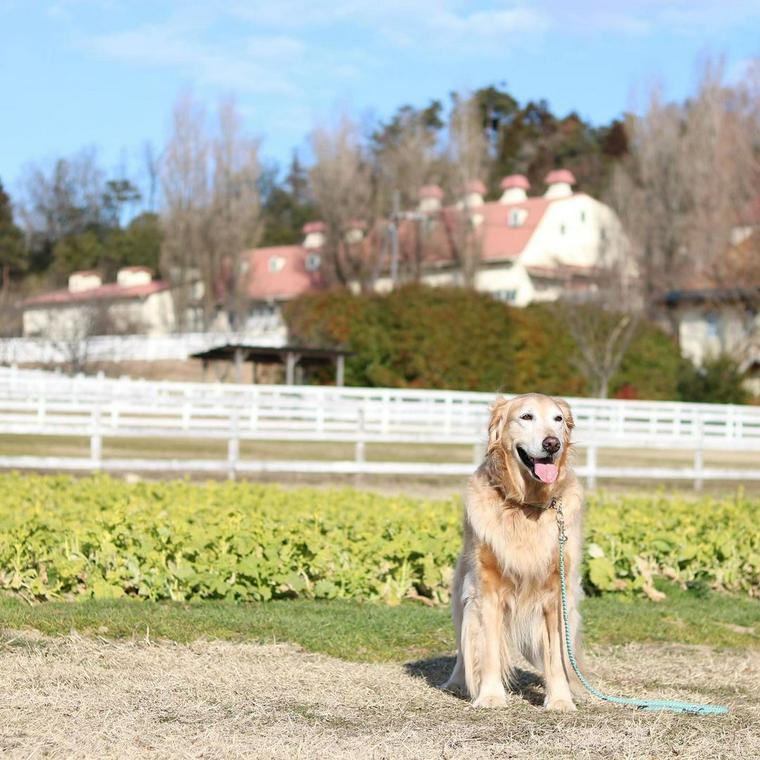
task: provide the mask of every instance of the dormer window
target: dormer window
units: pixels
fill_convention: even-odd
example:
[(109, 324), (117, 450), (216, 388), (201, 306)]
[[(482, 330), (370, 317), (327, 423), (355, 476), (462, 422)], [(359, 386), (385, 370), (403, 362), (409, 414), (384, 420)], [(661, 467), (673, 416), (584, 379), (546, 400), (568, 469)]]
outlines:
[(312, 253), (306, 256), (305, 261), (305, 269), (309, 272), (313, 272), (320, 268), (321, 260), (320, 254)]
[(269, 258), (268, 267), (269, 265), (269, 271), (273, 273), (279, 272), (283, 270), (285, 265), (285, 259), (281, 256), (274, 255)]
[(523, 225), (527, 217), (527, 212), (525, 209), (515, 208), (509, 211), (508, 218), (508, 226), (512, 228), (517, 228)]

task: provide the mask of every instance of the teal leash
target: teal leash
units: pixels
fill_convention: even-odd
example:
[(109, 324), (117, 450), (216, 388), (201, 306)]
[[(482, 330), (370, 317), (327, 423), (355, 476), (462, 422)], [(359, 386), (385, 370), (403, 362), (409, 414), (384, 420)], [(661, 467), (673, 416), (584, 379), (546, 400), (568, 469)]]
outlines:
[(553, 498), (549, 506), (556, 511), (557, 521), (559, 532), (559, 562), (562, 615), (565, 641), (569, 661), (575, 673), (586, 690), (599, 699), (608, 702), (630, 706), (649, 711), (661, 711), (665, 710), (702, 715), (724, 714), (728, 712), (728, 707), (719, 705), (700, 704), (669, 700), (650, 700), (636, 699), (607, 695), (592, 686), (582, 673), (577, 664), (572, 646), (568, 611), (565, 569), (565, 546), (567, 539), (561, 501)]

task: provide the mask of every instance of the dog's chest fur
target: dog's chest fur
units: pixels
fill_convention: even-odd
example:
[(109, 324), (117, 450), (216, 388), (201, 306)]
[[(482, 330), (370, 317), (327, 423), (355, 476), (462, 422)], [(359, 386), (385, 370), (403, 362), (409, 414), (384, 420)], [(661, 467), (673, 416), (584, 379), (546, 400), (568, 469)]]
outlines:
[(470, 540), (471, 561), (480, 565), (481, 577), (486, 574), (492, 577), (498, 572), (504, 580), (517, 586), (532, 585), (542, 585), (556, 572), (558, 553), (558, 536), (555, 512), (548, 510), (513, 508), (505, 504), (498, 492), (478, 479), (474, 479), (468, 501), (467, 518), (467, 530), (471, 532)]

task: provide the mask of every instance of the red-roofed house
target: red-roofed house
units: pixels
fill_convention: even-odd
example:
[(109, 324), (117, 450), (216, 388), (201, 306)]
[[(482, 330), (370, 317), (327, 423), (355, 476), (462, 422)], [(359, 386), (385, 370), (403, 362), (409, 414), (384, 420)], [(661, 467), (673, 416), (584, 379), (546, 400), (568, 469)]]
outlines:
[(321, 221), (307, 223), (303, 228), (304, 240), (301, 245), (287, 245), (257, 248), (243, 252), (242, 272), (246, 282), (245, 290), (251, 302), (251, 316), (255, 317), (276, 311), (280, 304), (305, 293), (321, 289), (324, 285), (321, 272), (322, 258), (321, 250), (325, 241), (326, 225)]
[(109, 331), (161, 335), (172, 331), (174, 324), (174, 313), (170, 288), (167, 282), (153, 279), (153, 272), (147, 267), (132, 266), (119, 269), (116, 282), (103, 284), (99, 274), (91, 271), (74, 272), (69, 276), (67, 288), (31, 297), (22, 302), (24, 336), (66, 340), (104, 331), (106, 323)]
[[(417, 213), (409, 215), (399, 223), (399, 270), (421, 271), (421, 281), (435, 285), (462, 284), (462, 274), (456, 257), (457, 227), (469, 223), (480, 261), (474, 287), (520, 307), (534, 301), (554, 300), (565, 290), (590, 288), (601, 264), (621, 255), (623, 240), (619, 221), (611, 209), (588, 195), (571, 191), (576, 179), (568, 170), (554, 170), (546, 177), (547, 189), (543, 196), (528, 197), (529, 182), (523, 175), (511, 175), (501, 182), (503, 193), (497, 202), (484, 202), (484, 186), (479, 182), (468, 182), (464, 198), (454, 206), (442, 207), (440, 187), (427, 186), (422, 189)], [(376, 289), (386, 291), (393, 286), (388, 274), (377, 282)]]

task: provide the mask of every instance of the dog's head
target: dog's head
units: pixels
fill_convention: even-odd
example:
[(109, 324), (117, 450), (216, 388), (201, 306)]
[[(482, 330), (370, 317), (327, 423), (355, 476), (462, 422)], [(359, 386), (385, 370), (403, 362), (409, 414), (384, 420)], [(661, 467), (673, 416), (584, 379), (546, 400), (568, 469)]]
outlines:
[(569, 405), (563, 400), (535, 393), (531, 393), (510, 399), (498, 399), (492, 408), (491, 413), (486, 463), (491, 479), (497, 483), (509, 497), (522, 501), (530, 494), (539, 496), (551, 490), (551, 486), (562, 477), (570, 449), (570, 437), (574, 423)]

